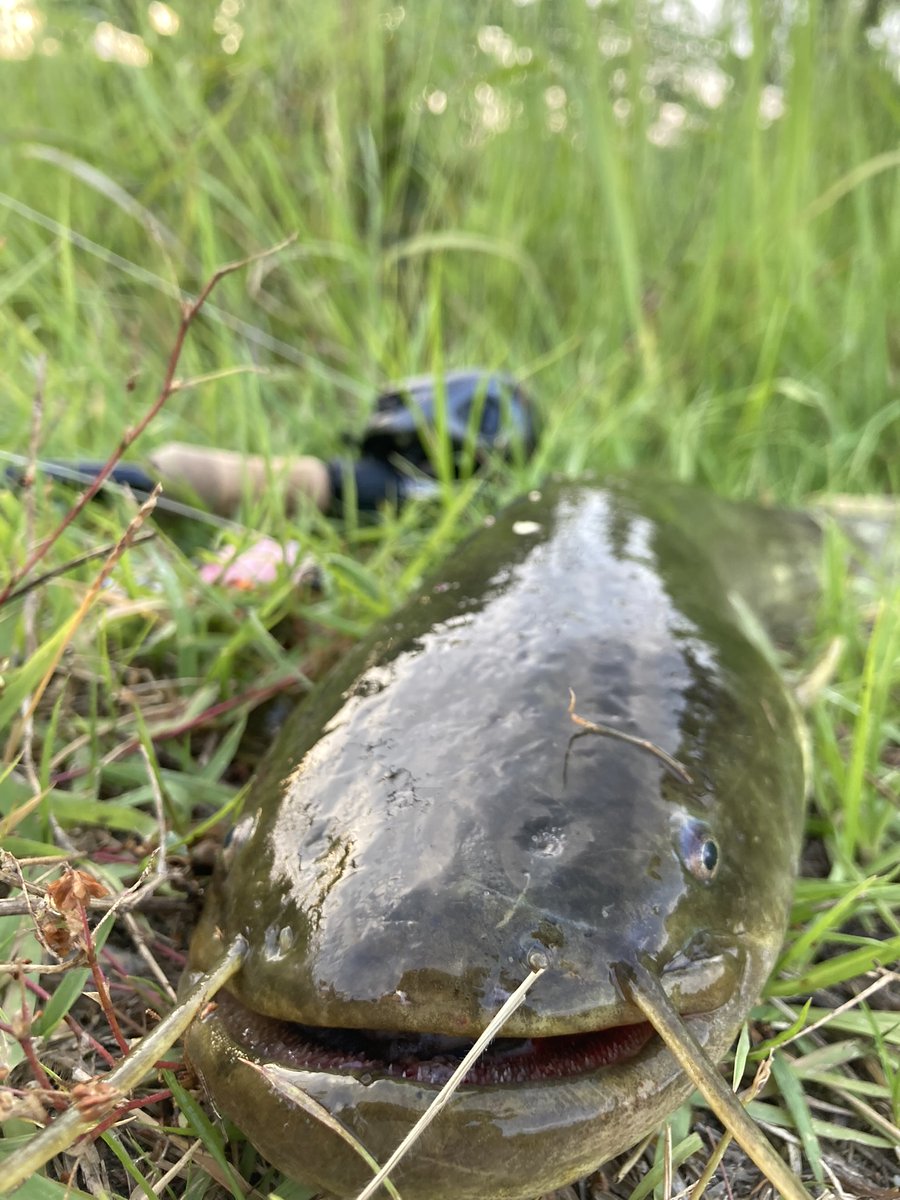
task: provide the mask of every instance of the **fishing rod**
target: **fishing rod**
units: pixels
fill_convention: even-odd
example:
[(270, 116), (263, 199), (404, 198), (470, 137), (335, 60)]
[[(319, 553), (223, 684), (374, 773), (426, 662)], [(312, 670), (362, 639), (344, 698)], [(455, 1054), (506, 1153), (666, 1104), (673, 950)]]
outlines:
[[(271, 458), (173, 441), (155, 449), (143, 464), (122, 461), (114, 467), (105, 484), (130, 490), (138, 496), (148, 495), (158, 483), (184, 500), (161, 495), (156, 505), (165, 511), (229, 528), (244, 497), (261, 497), (274, 480), (281, 484), (288, 507), (311, 501), (322, 511), (340, 513), (346, 498), (353, 496), (360, 511), (375, 511), (386, 502), (397, 505), (435, 492), (433, 457), (440, 433), (446, 436), (454, 472), (480, 466), (492, 455), (508, 457), (517, 451), (525, 458), (533, 451), (536, 438), (534, 411), (530, 400), (510, 375), (469, 368), (440, 376), (422, 376), (404, 380), (380, 394), (359, 443), (359, 457), (325, 461), (309, 455), (290, 455)], [(105, 464), (94, 460), (38, 460), (35, 464), (45, 476), (73, 483), (90, 483)], [(0, 456), (9, 463), (7, 479), (19, 484), (30, 461), (23, 455), (0, 451)]]

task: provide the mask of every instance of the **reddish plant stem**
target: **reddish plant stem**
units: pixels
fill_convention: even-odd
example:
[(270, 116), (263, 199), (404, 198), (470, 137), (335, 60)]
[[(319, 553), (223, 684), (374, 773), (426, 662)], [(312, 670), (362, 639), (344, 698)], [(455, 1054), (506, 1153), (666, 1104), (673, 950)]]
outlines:
[(53, 1086), (43, 1067), (38, 1060), (30, 1034), (31, 1024), (31, 1015), (28, 1009), (24, 988), (22, 994), (21, 1017), (21, 1026), (24, 1032), (14, 1034), (30, 1066), (33, 1075), (39, 1086), (52, 1092)]
[(157, 940), (150, 943), (152, 951), (156, 956), (167, 958), (181, 968), (185, 968), (187, 961), (187, 956), (182, 952), (173, 947), (167, 945), (161, 941)]
[(44, 1099), (56, 1109), (63, 1109), (67, 1107), (67, 1103), (53, 1085), (37, 1058), (30, 1036), (20, 1034), (10, 1025), (4, 1022), (0, 1022), (0, 1031), (17, 1041), (28, 1063), (33, 1077), (44, 1095)]
[(193, 303), (183, 303), (182, 315), (173, 345), (169, 355), (161, 389), (156, 399), (137, 425), (125, 430), (118, 444), (94, 479), (71, 507), (54, 530), (35, 547), (22, 566), (14, 572), (0, 594), (0, 607), (4, 604), (17, 584), (41, 561), (52, 546), (98, 492), (130, 446), (144, 431), (176, 389), (175, 376), (188, 331), (211, 293), (223, 278), (264, 257), (277, 253), (294, 240), (294, 236), (260, 253), (225, 265), (217, 269), (208, 280)]
[[(86, 1030), (69, 1013), (63, 1019), (74, 1035), (79, 1039), (86, 1039), (94, 1051), (111, 1067), (115, 1066), (116, 1060), (112, 1054), (96, 1039)], [(23, 976), (23, 981), (25, 988), (45, 1002), (50, 1000), (51, 994), (35, 982)]]
[(153, 991), (151, 987), (145, 985), (145, 981), (129, 972), (116, 954), (107, 947), (103, 948), (102, 957), (107, 966), (119, 978), (115, 980), (111, 979), (108, 984), (110, 995), (115, 990), (138, 997), (144, 1005), (151, 1008), (160, 1004), (161, 1000), (159, 993)]
[(164, 1089), (151, 1095), (126, 1101), (120, 1104), (97, 1126), (83, 1136), (93, 1141), (118, 1122), (125, 1113), (137, 1109), (143, 1108), (151, 1104), (171, 1099), (172, 1094), (170, 1089)]
[[(295, 674), (284, 677), (265, 687), (252, 690), (207, 708), (196, 716), (165, 729), (154, 735), (151, 740), (154, 745), (190, 732), (237, 708), (247, 705), (256, 705), (302, 681), (302, 677)], [(92, 768), (87, 766), (56, 773), (51, 776), (51, 787), (75, 780), (89, 773)], [(108, 761), (116, 761), (140, 748), (141, 742), (136, 736), (117, 747)]]
[[(5, 598), (9, 601), (23, 597), (51, 580), (59, 577), (64, 574), (98, 558), (107, 556), (114, 547), (110, 545), (106, 545), (76, 557), (32, 579), (27, 583), (11, 591)], [(132, 545), (138, 545), (154, 539), (158, 536), (156, 531), (149, 531), (134, 539)]]
[(113, 1009), (106, 981), (97, 958), (85, 907), (79, 903), (78, 908), (80, 915), (85, 939), (86, 953), (89, 965), (100, 1000), (101, 1007), (106, 1017), (116, 1041), (123, 1054), (127, 1055), (131, 1050), (122, 1033), (118, 1019)]

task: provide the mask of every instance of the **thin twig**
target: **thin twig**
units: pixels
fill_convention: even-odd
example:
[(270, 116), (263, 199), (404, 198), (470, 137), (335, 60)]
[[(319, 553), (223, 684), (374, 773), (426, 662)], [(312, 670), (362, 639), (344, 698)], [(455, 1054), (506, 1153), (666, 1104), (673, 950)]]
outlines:
[[(133, 896), (130, 890), (115, 897), (92, 898), (86, 906), (88, 911), (102, 915), (113, 909), (130, 912), (182, 913), (191, 903), (185, 898), (164, 896), (160, 897), (149, 894), (157, 885), (153, 880), (143, 885)], [(25, 898), (0, 898), (0, 918), (14, 916), (33, 915), (33, 908)], [(31, 964), (23, 959), (21, 965), (23, 969), (38, 970), (51, 969), (40, 964)], [(54, 865), (65, 865), (69, 863), (67, 855), (53, 860)], [(78, 856), (77, 862), (85, 856)], [(5, 969), (1, 963), (0, 969)]]
[(0, 963), (0, 975), (17, 975), (23, 972), (32, 972), (42, 975), (59, 975), (67, 973), (74, 968), (83, 967), (87, 961), (81, 953), (61, 963), (34, 963), (28, 960), (17, 960), (9, 962)]
[[(705, 1192), (733, 1139), (733, 1133), (726, 1128), (712, 1152), (700, 1176), (690, 1191), (690, 1200), (700, 1200)], [(766, 1084), (771, 1074), (771, 1057), (760, 1062), (750, 1087), (739, 1096), (740, 1102), (745, 1107), (756, 1098)]]
[(761, 1133), (683, 1022), (657, 977), (643, 964), (620, 964), (613, 965), (612, 973), (622, 995), (633, 1002), (654, 1027), (679, 1065), (738, 1143), (780, 1193), (784, 1200), (810, 1200), (808, 1191)]
[[(779, 1043), (779, 1048), (784, 1048), (801, 1038), (805, 1037), (830, 1023), (836, 1018), (851, 1010), (873, 994), (892, 983), (900, 981), (900, 973), (887, 971), (870, 985), (837, 1007), (830, 1009), (818, 1020), (812, 1024), (803, 1028), (788, 1038)], [(783, 1007), (777, 1001), (778, 1007)]]
[(157, 1196), (166, 1196), (170, 1183), (181, 1178), (183, 1170), (199, 1150), (203, 1143), (198, 1139), (189, 1145), (187, 1149), (166, 1173), (156, 1180), (154, 1190)]
[(152, 1104), (172, 1099), (172, 1091), (166, 1087), (150, 1095), (127, 1101), (122, 1102), (91, 1131), (91, 1140), (94, 1141), (110, 1128), (120, 1122), (127, 1113), (143, 1109)]
[(145, 939), (135, 918), (131, 912), (123, 913), (123, 919), (138, 953), (169, 999), (175, 1002), (176, 994), (164, 972), (157, 962), (146, 943)]
[[(96, 578), (86, 592), (78, 608), (65, 627), (66, 635), (59, 643), (42, 680), (34, 691), (24, 716), (26, 722), (34, 712), (43, 694), (53, 677), (67, 645), (86, 616), (102, 587), (123, 554), (130, 546), (147, 516), (153, 511), (161, 487), (157, 486), (132, 519), (125, 531), (108, 557)], [(21, 724), (10, 733), (3, 761), (10, 762), (15, 756), (21, 736), (22, 728)]]
[(575, 713), (576, 696), (573, 690), (569, 688), (570, 699), (568, 712), (573, 722), (587, 732), (622, 741), (651, 753), (688, 786), (694, 781), (684, 765), (652, 741), (634, 736), (610, 726), (589, 721)]
[[(36, 539), (37, 493), (34, 485), (36, 473), (36, 463), (40, 447), (44, 402), (44, 388), (46, 377), (46, 357), (42, 354), (37, 362), (27, 466), (23, 484), (25, 489), (24, 508), (25, 546), (31, 547)], [(23, 698), (23, 729), (22, 766), (33, 795), (37, 795), (41, 790), (33, 755), (33, 741), (34, 729), (33, 714), (29, 712), (28, 697)], [(26, 656), (30, 659), (38, 650), (37, 624), (37, 596), (33, 595), (26, 601), (23, 614), (24, 636)]]
[(17, 1041), (30, 1068), (33, 1077), (38, 1086), (56, 1107), (65, 1107), (58, 1099), (52, 1099), (59, 1096), (37, 1057), (31, 1035), (31, 1015), (28, 1008), (26, 994), (23, 986), (21, 1013), (17, 1024), (3, 1024), (3, 1031)]
[[(78, 1042), (86, 1041), (96, 1053), (102, 1057), (110, 1067), (114, 1067), (116, 1061), (112, 1054), (68, 1012), (63, 1019)], [(22, 981), (25, 988), (45, 1003), (51, 999), (51, 994), (38, 984), (22, 975)]]
[[(10, 601), (21, 598), (38, 589), (44, 584), (62, 576), (79, 567), (99, 558), (107, 556), (114, 549), (115, 543), (111, 543), (76, 557), (32, 579), (10, 592), (7, 598)], [(155, 529), (144, 533), (134, 539), (132, 545), (136, 546), (147, 542), (156, 539), (158, 535)]]
[(259, 253), (222, 266), (214, 272), (193, 302), (185, 302), (182, 307), (182, 316), (167, 363), (161, 388), (155, 401), (137, 424), (124, 432), (118, 444), (90, 484), (65, 515), (55, 530), (34, 549), (21, 567), (15, 571), (0, 594), (0, 607), (7, 601), (13, 589), (45, 555), (61, 535), (77, 518), (88, 503), (97, 493), (125, 453), (160, 411), (173, 392), (176, 373), (188, 331), (211, 293), (223, 278), (262, 258), (278, 253), (296, 239), (293, 235), (276, 245)]
[(130, 1049), (129, 1045), (123, 1034), (111, 1000), (108, 986), (97, 956), (84, 904), (78, 901), (77, 908), (81, 919), (86, 955), (101, 1007), (120, 1050), (127, 1055)]
[(489, 1043), (524, 1000), (528, 992), (546, 970), (546, 966), (537, 966), (510, 996), (477, 1040), (423, 1114), (379, 1171), (358, 1196), (356, 1200), (369, 1200), (396, 1166), (447, 1104), (463, 1081), (471, 1068), (484, 1051)]
[[(254, 345), (262, 347), (283, 359), (310, 371), (318, 377), (363, 401), (370, 399), (371, 389), (369, 384), (334, 368), (292, 343), (281, 340), (269, 332), (211, 304), (207, 304), (203, 311), (203, 316), (239, 334)], [(0, 207), (7, 208), (128, 276), (152, 287), (162, 294), (186, 301), (190, 298), (171, 280), (155, 274), (90, 239), (68, 226), (26, 205), (6, 193), (0, 193)]]
[[(239, 969), (246, 954), (246, 942), (241, 938), (237, 938), (216, 968), (202, 977), (182, 1003), (133, 1049), (127, 1058), (114, 1070), (94, 1081), (104, 1084), (110, 1098), (108, 1111), (116, 1106), (116, 1097), (131, 1091), (181, 1036), (209, 998)], [(74, 1105), (22, 1147), (0, 1162), (0, 1195), (7, 1195), (33, 1175), (53, 1157), (69, 1148), (79, 1136), (89, 1132), (106, 1117), (107, 1112), (95, 1112), (88, 1116)]]
[(664, 1133), (663, 1176), (663, 1200), (671, 1200), (673, 1168), (672, 1154), (673, 1148), (671, 1123), (667, 1122), (665, 1126)]
[[(92, 899), (87, 906), (89, 912), (100, 914), (107, 912), (114, 906), (128, 912), (182, 913), (189, 909), (191, 902), (186, 898), (174, 897), (161, 897), (150, 895), (145, 890), (139, 895), (131, 899), (126, 892), (122, 904), (123, 896)], [(25, 899), (5, 898), (0, 900), (0, 918), (4, 917), (29, 915), (32, 911)], [(23, 970), (33, 970), (37, 971), (50, 970), (49, 966), (22, 961), (19, 965)], [(64, 855), (54, 861), (56, 865), (62, 865), (69, 861)], [(0, 970), (6, 970), (9, 964), (0, 964)], [(63, 964), (64, 969), (72, 964)]]
[(37, 913), (31, 899), (32, 895), (36, 893), (46, 902), (46, 891), (30, 884), (25, 880), (21, 865), (16, 858), (7, 852), (2, 852), (2, 859), (3, 875), (11, 874), (22, 891), (25, 910), (31, 919), (34, 934), (42, 948), (47, 952), (53, 954), (52, 950), (48, 945), (39, 921)]
[(145, 766), (153, 800), (159, 840), (155, 866), (157, 882), (161, 882), (167, 878), (168, 873), (166, 853), (166, 827), (165, 806), (158, 778), (145, 746), (141, 744), (140, 750)]
[[(158, 780), (146, 749), (142, 744), (141, 749), (154, 802), (154, 807), (159, 834), (159, 841), (155, 866), (154, 885), (158, 886), (168, 878), (166, 851), (166, 825), (163, 799)], [(148, 948), (137, 922), (131, 912), (125, 912), (124, 920), (137, 950), (153, 975), (173, 1002), (177, 998), (165, 974)]]

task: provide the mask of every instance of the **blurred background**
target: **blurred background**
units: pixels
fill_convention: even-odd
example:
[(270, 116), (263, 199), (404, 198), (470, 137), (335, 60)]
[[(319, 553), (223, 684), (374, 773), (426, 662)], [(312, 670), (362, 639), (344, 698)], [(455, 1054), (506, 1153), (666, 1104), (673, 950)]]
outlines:
[(25, 449), (39, 355), (47, 359), (45, 455), (105, 455), (156, 394), (178, 321), (180, 289), (194, 294), (215, 267), (298, 233), (291, 248), (225, 281), (189, 338), (182, 375), (226, 374), (172, 398), (136, 450), (173, 437), (242, 449), (336, 453), (342, 433), (362, 427), (378, 387), (400, 375), (471, 365), (510, 370), (534, 393), (542, 410), (546, 439), (532, 471), (646, 468), (734, 493), (792, 500), (817, 489), (890, 490), (900, 484), (900, 87), (900, 6), (883, 0), (634, 0), (505, 0), (492, 3), (244, 0), (186, 4), (0, 0), (1, 446)]

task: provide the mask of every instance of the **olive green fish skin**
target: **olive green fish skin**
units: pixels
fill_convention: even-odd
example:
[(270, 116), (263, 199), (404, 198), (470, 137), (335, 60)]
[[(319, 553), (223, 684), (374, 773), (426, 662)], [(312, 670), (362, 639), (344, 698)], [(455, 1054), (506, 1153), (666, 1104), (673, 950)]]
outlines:
[[(551, 965), (504, 1031), (504, 1036), (543, 1037), (633, 1023), (641, 1016), (616, 990), (610, 966), (641, 961), (656, 970), (709, 1053), (722, 1055), (765, 982), (784, 935), (803, 823), (804, 767), (798, 720), (775, 670), (746, 634), (688, 506), (673, 519), (673, 498), (626, 486), (556, 485), (508, 510), (456, 551), (438, 578), (368, 638), (294, 714), (261, 771), (192, 945), (191, 967), (203, 971), (236, 933), (246, 934), (251, 955), (229, 987), (249, 1010), (310, 1025), (476, 1036), (524, 975), (536, 949)], [(650, 1131), (691, 1089), (655, 1038), (636, 1058), (609, 1068), (555, 1080), (464, 1087), (393, 1176), (404, 1199), (529, 1197), (577, 1177)], [(277, 1060), (277, 1046), (255, 1050), (213, 1013), (191, 1029), (187, 1048), (215, 1102), (286, 1173), (336, 1196), (353, 1196), (370, 1171), (351, 1149), (275, 1091), (244, 1059)], [(301, 1070), (294, 1078), (383, 1162), (439, 1089), (414, 1080)], [(582, 717), (648, 740), (684, 765), (690, 784), (650, 751), (576, 728), (568, 711), (570, 688)], [(718, 849), (718, 870), (709, 879), (697, 860), (711, 840)]]

